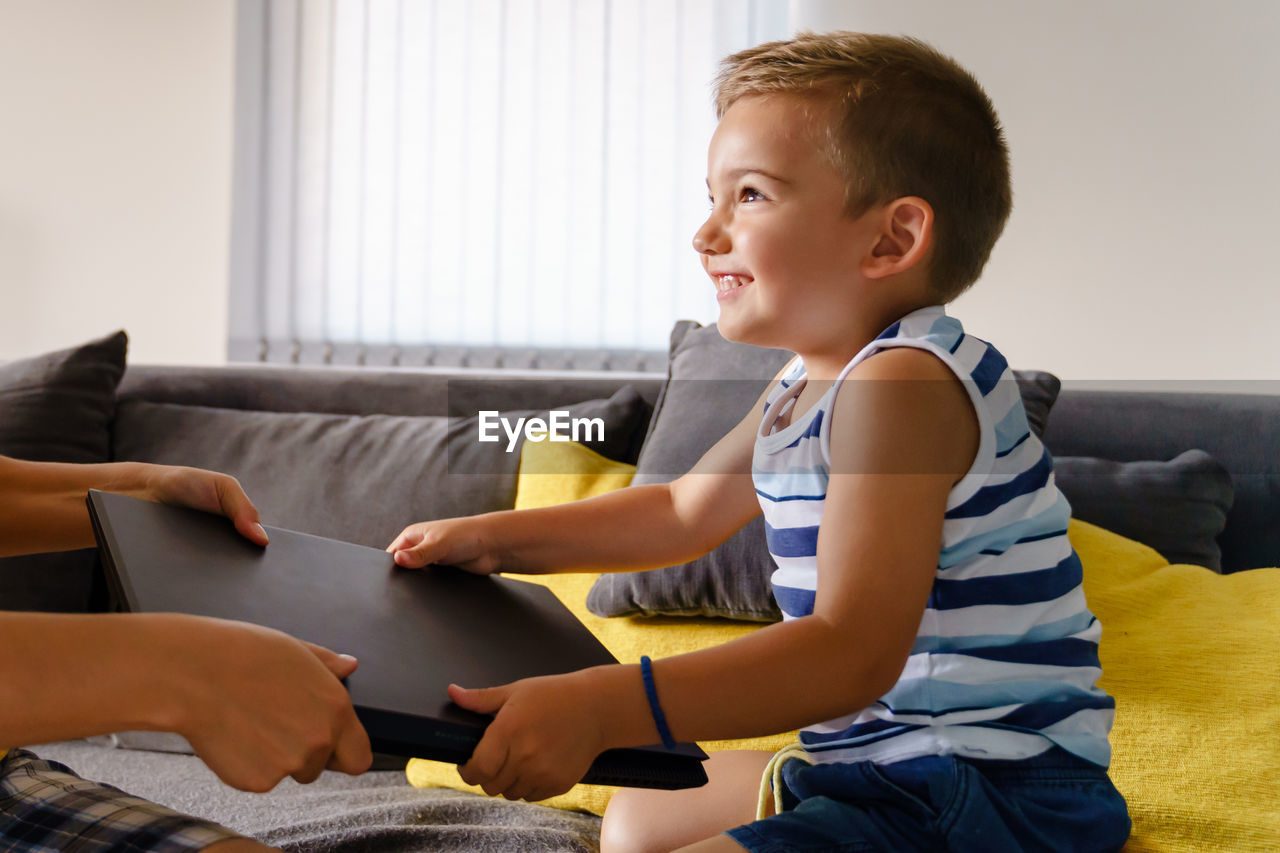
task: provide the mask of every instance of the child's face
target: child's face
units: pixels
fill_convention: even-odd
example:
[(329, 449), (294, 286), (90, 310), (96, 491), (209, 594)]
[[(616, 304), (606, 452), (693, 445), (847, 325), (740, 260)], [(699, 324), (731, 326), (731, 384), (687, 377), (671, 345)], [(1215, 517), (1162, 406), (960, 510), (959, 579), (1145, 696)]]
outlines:
[(785, 95), (741, 98), (724, 114), (711, 140), (708, 158), (708, 184), (713, 205), (709, 216), (692, 242), (717, 290), (720, 309), (719, 330), (728, 339), (804, 352), (807, 346), (822, 345), (842, 333), (841, 322), (855, 313), (859, 262), (874, 240), (874, 210), (854, 220), (844, 212), (845, 178), (818, 146), (826, 108), (822, 104)]

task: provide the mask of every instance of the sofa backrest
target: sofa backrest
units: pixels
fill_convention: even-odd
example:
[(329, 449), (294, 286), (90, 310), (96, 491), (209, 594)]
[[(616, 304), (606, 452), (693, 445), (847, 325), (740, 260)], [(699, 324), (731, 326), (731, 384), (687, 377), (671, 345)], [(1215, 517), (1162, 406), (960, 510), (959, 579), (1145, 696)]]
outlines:
[(117, 392), (118, 399), (235, 409), (363, 415), (443, 416), (461, 410), (477, 400), (495, 409), (543, 409), (606, 396), (630, 383), (652, 406), (666, 377), (653, 373), (535, 370), (473, 370), (454, 368), (343, 368), (243, 365), (200, 367), (130, 365)]
[(1188, 449), (1199, 448), (1209, 453), (1225, 466), (1232, 477), (1235, 497), (1220, 542), (1223, 572), (1280, 565), (1280, 394), (1118, 391), (1073, 389), (1068, 386), (1063, 389), (1051, 413), (1043, 440), (1054, 455), (1093, 456), (1120, 461), (1169, 460)]
[[(1093, 456), (1120, 461), (1167, 460), (1190, 448), (1203, 449), (1219, 460), (1232, 475), (1236, 496), (1220, 541), (1224, 572), (1280, 564), (1280, 394), (1143, 392), (1072, 389), (1065, 386), (1049, 417), (1044, 443), (1054, 455)], [(624, 384), (630, 384), (652, 405), (665, 382), (662, 374), (573, 371), (505, 371), (501, 370), (280, 367), (265, 366), (189, 367), (133, 365), (128, 368), (119, 390), (119, 399), (255, 410), (347, 414), (444, 415), (478, 405), (502, 409), (547, 408), (611, 394)]]

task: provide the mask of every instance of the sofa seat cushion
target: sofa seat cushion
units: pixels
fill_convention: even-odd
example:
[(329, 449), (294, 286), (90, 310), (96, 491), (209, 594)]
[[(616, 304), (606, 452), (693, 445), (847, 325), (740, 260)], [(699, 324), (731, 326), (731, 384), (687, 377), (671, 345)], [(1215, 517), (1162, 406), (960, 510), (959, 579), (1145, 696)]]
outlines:
[(1280, 632), (1280, 568), (1263, 568), (1221, 576), (1198, 566), (1170, 564), (1151, 548), (1084, 522), (1072, 521), (1070, 536), (1084, 564), (1084, 584), (1089, 605), (1104, 627), (1100, 650), (1103, 672), (1100, 685), (1116, 698), (1117, 710), (1112, 736), (1112, 778), (1127, 800), (1135, 828), (1127, 851), (1280, 850)]

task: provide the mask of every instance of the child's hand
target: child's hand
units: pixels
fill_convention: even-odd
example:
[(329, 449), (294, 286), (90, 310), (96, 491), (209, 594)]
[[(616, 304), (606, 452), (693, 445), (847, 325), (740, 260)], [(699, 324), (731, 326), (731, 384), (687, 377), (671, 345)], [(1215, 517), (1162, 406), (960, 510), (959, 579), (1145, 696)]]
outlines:
[(460, 518), (414, 524), (405, 528), (385, 550), (393, 554), (397, 565), (407, 568), (420, 568), (433, 564), (456, 566), (474, 574), (486, 575), (500, 571), (500, 560), (488, 541), (483, 520), (479, 517)]
[(467, 689), (451, 684), (448, 689), (450, 698), (459, 705), (475, 712), (496, 714), (468, 763), (458, 769), (464, 782), (482, 787), (488, 794), (514, 800), (540, 801), (565, 792), (581, 779), (604, 747), (603, 708), (596, 706), (601, 692), (590, 688), (589, 671), (528, 679), (488, 689)]

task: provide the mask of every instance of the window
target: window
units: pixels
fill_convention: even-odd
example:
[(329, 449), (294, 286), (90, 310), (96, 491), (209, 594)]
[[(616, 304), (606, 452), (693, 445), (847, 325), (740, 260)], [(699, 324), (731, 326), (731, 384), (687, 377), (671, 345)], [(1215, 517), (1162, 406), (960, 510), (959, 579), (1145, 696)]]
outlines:
[(236, 151), (229, 351), (233, 360), (317, 363), (472, 364), (649, 367), (663, 355), (670, 326), (679, 317), (714, 321), (715, 302), (689, 241), (706, 212), (705, 151), (714, 123), (710, 84), (720, 57), (743, 46), (786, 35), (787, 0), (270, 0), (239, 0), (237, 27)]

